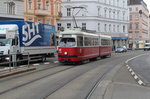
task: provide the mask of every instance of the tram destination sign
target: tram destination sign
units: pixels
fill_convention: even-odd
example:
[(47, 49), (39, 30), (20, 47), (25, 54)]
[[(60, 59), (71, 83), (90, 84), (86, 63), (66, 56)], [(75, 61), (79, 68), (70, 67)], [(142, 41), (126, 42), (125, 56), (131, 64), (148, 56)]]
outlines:
[(72, 35), (70, 34), (67, 34), (63, 35), (63, 37), (72, 37)]

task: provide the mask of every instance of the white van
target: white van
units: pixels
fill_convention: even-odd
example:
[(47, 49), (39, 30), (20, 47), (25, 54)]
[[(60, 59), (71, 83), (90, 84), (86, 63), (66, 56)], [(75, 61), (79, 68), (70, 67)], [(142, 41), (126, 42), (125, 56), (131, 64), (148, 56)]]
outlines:
[(150, 50), (150, 43), (145, 43), (144, 50), (145, 51), (146, 51)]

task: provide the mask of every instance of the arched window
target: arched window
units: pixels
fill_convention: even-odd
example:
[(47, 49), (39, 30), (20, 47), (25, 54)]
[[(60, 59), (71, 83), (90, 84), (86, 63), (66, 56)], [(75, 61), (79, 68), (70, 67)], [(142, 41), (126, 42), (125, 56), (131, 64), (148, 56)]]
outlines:
[(28, 8), (31, 9), (32, 9), (32, 0), (28, 0)]
[(8, 2), (7, 5), (7, 13), (13, 15), (15, 14), (15, 3), (13, 2)]

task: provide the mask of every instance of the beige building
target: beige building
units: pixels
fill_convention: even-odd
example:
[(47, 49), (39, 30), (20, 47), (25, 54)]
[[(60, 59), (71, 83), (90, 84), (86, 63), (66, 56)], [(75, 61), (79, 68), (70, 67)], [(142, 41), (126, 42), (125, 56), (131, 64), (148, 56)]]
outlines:
[(61, 0), (24, 0), (24, 17), (25, 21), (29, 21), (38, 22), (45, 24), (51, 24), (56, 25), (56, 21), (60, 19), (62, 15), (61, 12)]
[[(128, 28), (129, 34), (129, 48), (143, 48), (145, 43), (148, 42), (149, 42), (149, 37), (150, 39), (149, 34), (149, 12), (147, 6), (143, 0), (135, 0), (137, 2), (129, 2), (130, 19), (129, 30)], [(130, 0), (132, 1), (134, 0), (132, 0)]]

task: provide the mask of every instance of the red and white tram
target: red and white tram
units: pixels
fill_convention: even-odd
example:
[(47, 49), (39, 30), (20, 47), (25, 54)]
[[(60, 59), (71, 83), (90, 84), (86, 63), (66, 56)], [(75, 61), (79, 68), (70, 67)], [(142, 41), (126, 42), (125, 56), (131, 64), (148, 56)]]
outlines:
[(58, 49), (58, 60), (61, 62), (78, 62), (94, 58), (105, 56), (110, 56), (112, 52), (111, 39), (111, 37), (109, 36), (92, 33), (89, 33), (81, 31), (81, 29), (77, 28), (73, 29), (69, 29), (63, 32), (61, 32), (59, 37), (60, 39), (60, 41)]

